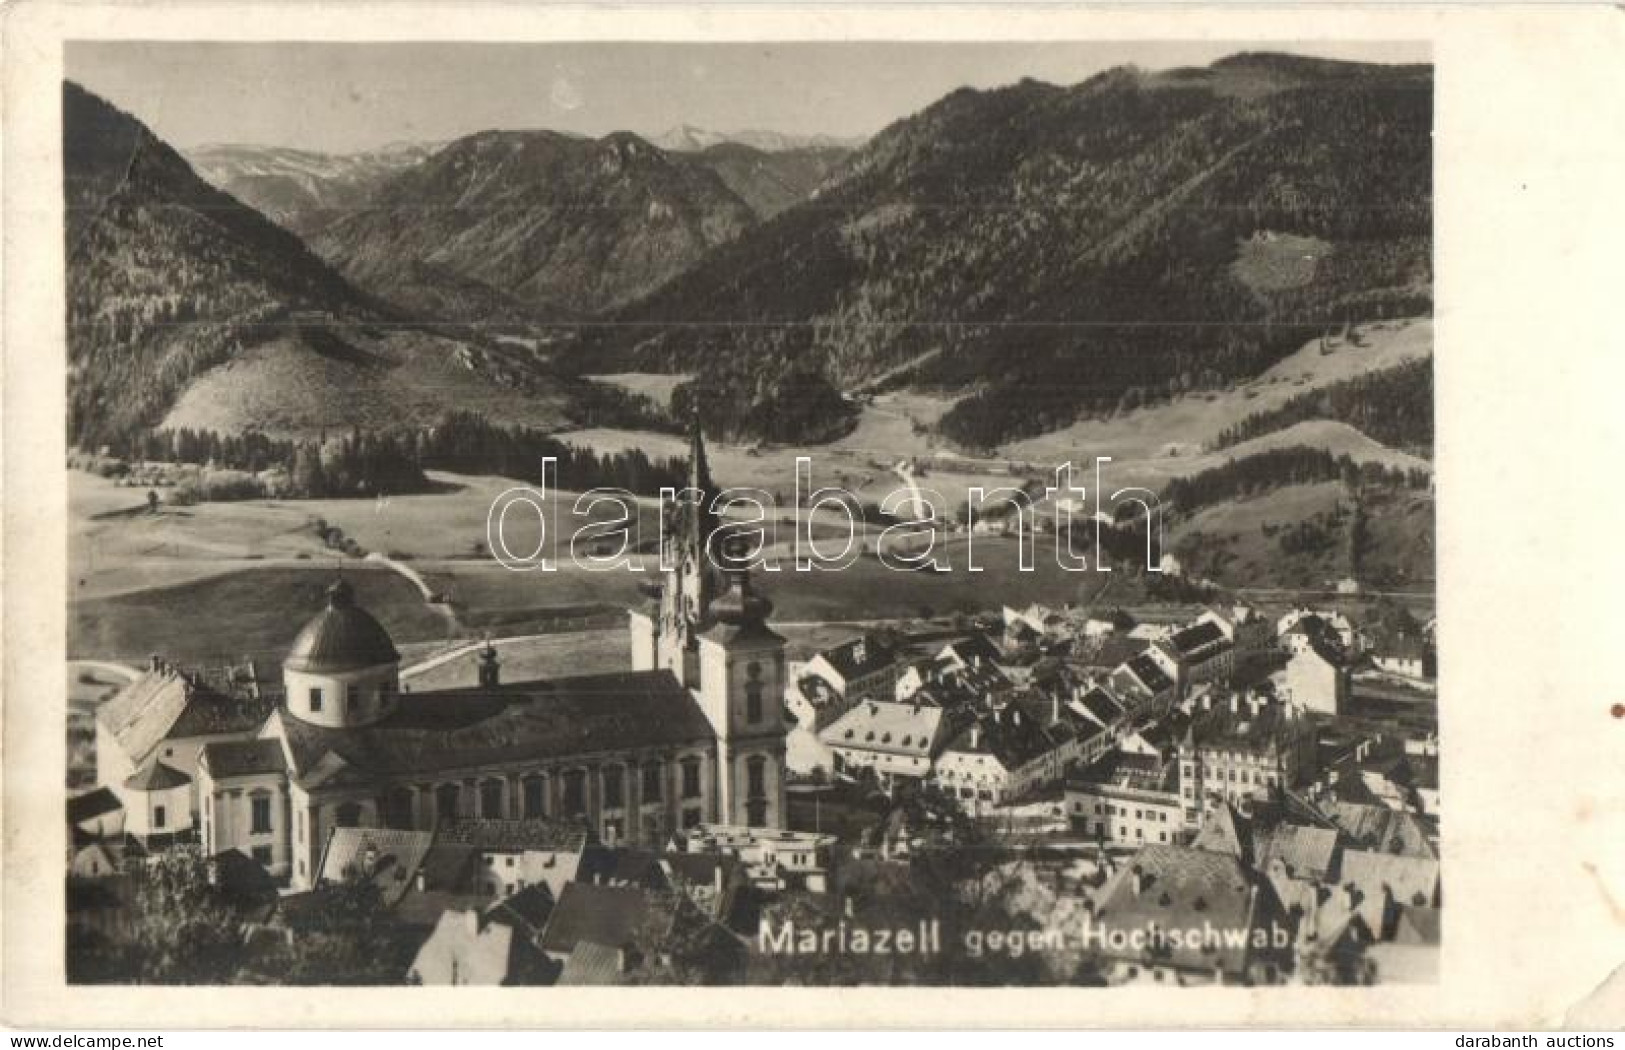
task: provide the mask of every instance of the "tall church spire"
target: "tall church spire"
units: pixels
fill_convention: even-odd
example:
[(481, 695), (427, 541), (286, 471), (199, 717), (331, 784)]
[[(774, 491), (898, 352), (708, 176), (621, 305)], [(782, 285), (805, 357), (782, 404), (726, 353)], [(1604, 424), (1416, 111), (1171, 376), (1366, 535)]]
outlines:
[(701, 421), (700, 407), (696, 396), (691, 412), (688, 486), (698, 492), (709, 493), (712, 483), (705, 451)]

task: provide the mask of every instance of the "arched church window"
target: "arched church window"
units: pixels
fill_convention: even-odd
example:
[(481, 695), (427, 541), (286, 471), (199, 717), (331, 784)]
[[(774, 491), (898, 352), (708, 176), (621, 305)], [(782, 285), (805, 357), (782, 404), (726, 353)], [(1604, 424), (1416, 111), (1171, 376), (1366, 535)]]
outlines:
[(540, 775), (533, 774), (525, 777), (522, 781), (522, 789), (524, 814), (525, 818), (537, 818), (545, 816), (545, 795), (546, 779)]
[(746, 720), (749, 725), (760, 722), (763, 717), (763, 683), (761, 679), (761, 664), (753, 659), (747, 666), (747, 680), (744, 686), (746, 705)]
[(503, 790), (504, 786), (500, 780), (486, 780), (480, 784), (480, 816), (489, 819), (496, 819), (503, 817)]
[(436, 818), (441, 821), (449, 821), (456, 818), (459, 804), (459, 786), (455, 784), (444, 784), (435, 790)]
[(411, 792), (404, 788), (395, 788), (387, 792), (383, 797), (381, 804), (384, 826), (397, 829), (408, 830), (412, 829), (414, 824)]
[(608, 808), (619, 808), (624, 806), (625, 798), (625, 768), (618, 764), (612, 764), (605, 767), (602, 772), (603, 805)]
[(766, 795), (765, 779), (766, 775), (766, 759), (762, 756), (758, 755), (750, 757), (747, 761), (747, 798), (760, 798)]
[(563, 790), (564, 816), (579, 816), (586, 813), (585, 772), (581, 770), (571, 770), (564, 773)]

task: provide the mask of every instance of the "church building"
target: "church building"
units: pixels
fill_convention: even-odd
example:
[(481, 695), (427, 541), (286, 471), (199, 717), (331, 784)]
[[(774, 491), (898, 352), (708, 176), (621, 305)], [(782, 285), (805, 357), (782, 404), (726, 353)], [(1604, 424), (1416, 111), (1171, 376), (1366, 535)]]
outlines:
[[(400, 657), (388, 633), (341, 580), (329, 589), (326, 606), (300, 630), (283, 664), (284, 697), (253, 727), (202, 742), (196, 758), (194, 818), (206, 854), (237, 848), (298, 889), (314, 886), (329, 833), (338, 826), (426, 830), (458, 818), (537, 818), (583, 822), (604, 844), (661, 843), (677, 830), (715, 823), (782, 829), (785, 819), (783, 690), (786, 642), (767, 625), (772, 604), (753, 591), (747, 569), (718, 569), (716, 522), (705, 506), (713, 494), (697, 424), (693, 433), (689, 499), (670, 509), (665, 582), (650, 589), (653, 607), (631, 613), (632, 670), (522, 682), (502, 681), (498, 654), (489, 644), (481, 651), (477, 683), (461, 688), (405, 692), (399, 683)], [(136, 682), (131, 695), (165, 695)]]

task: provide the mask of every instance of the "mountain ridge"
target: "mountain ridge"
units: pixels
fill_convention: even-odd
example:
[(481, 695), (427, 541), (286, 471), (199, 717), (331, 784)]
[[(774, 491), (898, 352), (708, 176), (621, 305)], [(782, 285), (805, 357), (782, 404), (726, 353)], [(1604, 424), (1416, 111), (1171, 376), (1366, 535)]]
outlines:
[[(1252, 376), (1326, 326), (1424, 312), (1431, 302), (1431, 70), (1240, 54), (1202, 70), (1153, 73), (1122, 66), (1067, 88), (1028, 79), (990, 90), (960, 89), (882, 130), (844, 162), (840, 176), (817, 194), (708, 254), (699, 264), (613, 315), (616, 327), (584, 333), (570, 355), (590, 370), (698, 372), (707, 403), (738, 404), (739, 385), (758, 385), (792, 362), (849, 391), (884, 373), (888, 382), (967, 395), (939, 423), (945, 435), (974, 449), (1052, 430), (1086, 415), (1110, 412)], [(1267, 242), (1278, 256), (1307, 236), (1328, 246), (1302, 276), (1267, 286), (1234, 272), (1242, 244)]]
[(350, 279), (389, 300), (414, 305), (403, 269), (424, 263), (482, 283), (544, 314), (592, 314), (648, 291), (755, 221), (755, 213), (717, 174), (690, 157), (668, 154), (631, 132), (615, 132), (597, 139), (581, 139), (550, 131), (485, 131), (461, 138), (381, 184), (366, 205), (324, 227), (311, 238), (312, 246)]
[[(524, 355), (426, 330), (417, 320), (356, 289), (290, 232), (199, 177), (184, 158), (137, 119), (68, 80), (62, 88), (70, 441), (87, 448), (159, 424), (196, 384), (264, 353), (275, 354), (277, 369), (255, 376), (254, 405), (275, 415), (284, 434), (353, 422), (353, 407), (372, 398), (379, 403), (367, 415), (399, 422), (423, 421), (464, 399), (487, 405), (495, 416), (529, 418), (556, 412), (561, 401)], [(232, 430), (259, 428), (266, 420), (251, 413), (219, 418), (216, 424)], [(413, 412), (391, 411), (390, 401), (410, 400)]]

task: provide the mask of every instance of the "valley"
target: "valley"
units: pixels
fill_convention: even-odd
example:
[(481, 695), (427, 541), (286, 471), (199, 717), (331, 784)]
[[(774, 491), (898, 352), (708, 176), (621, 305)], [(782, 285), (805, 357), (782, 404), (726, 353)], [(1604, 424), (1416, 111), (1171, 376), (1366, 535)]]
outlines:
[[(1108, 457), (1106, 487), (1154, 490), (1265, 454), (1309, 448), (1412, 480), (1410, 488), (1318, 480), (1246, 492), (1168, 521), (1164, 548), (1199, 586), (1329, 591), (1358, 567), (1368, 586), (1420, 594), (1432, 579), (1429, 439), (1383, 444), (1358, 426), (1374, 396), (1356, 384), (1432, 358), (1424, 180), (1417, 182), (1410, 138), (1371, 156), (1328, 158), (1307, 150), (1304, 125), (1372, 105), (1407, 127), (1429, 83), (1426, 71), (1294, 62), (1247, 55), (1175, 78), (1112, 72), (1068, 88), (1034, 83), (952, 94), (861, 143), (679, 129), (658, 137), (496, 131), (345, 156), (241, 145), (174, 153), (135, 119), (70, 86), (69, 118), (97, 129), (94, 147), (69, 152), (74, 434), (83, 444), (151, 429), (294, 439), (325, 459), (327, 435), (436, 428), (454, 407), (497, 427), (528, 427), (604, 457), (637, 450), (658, 461), (687, 455), (681, 427), (696, 407), (705, 421), (715, 479), (775, 496), (782, 551), (798, 522), (827, 540), (846, 526), (844, 512), (795, 506), (796, 458), (811, 459), (813, 486), (840, 486), (859, 510), (902, 498), (906, 465), (949, 520), (964, 520), (968, 492), (1053, 483), (1056, 465), (1070, 461), (1092, 490), (1094, 457)], [(365, 498), (144, 504), (143, 491), (77, 471), (72, 477), (73, 650), (136, 657), (151, 646), (203, 655), (281, 645), (267, 622), (201, 615), (253, 592), (296, 607), (336, 571), (355, 577), (404, 643), (442, 646), (473, 635), (586, 630), (639, 600), (632, 573), (510, 573), (490, 560), (484, 526), (493, 497), (520, 482), (494, 469), (429, 470), (426, 492)], [(911, 573), (905, 587), (872, 557), (881, 518), (856, 525), (867, 554), (846, 572), (802, 574), (776, 598), (790, 623), (980, 613), (998, 601), (1091, 602), (1105, 585), (1095, 574), (1061, 573), (1041, 536), (1035, 573), (1016, 572), (1013, 542), (997, 533), (950, 532), (942, 548), (958, 568), (974, 543), (983, 572)], [(1382, 227), (1354, 231), (1245, 183), (1274, 163), (1326, 199), (1357, 208), (1386, 177), (1392, 215)], [(1156, 602), (1144, 573), (1113, 578), (1112, 601)], [(656, 529), (656, 500), (641, 496), (640, 528)], [(1229, 200), (1215, 229), (1190, 216)], [(403, 575), (366, 554), (420, 574), (436, 603)], [(1353, 504), (1370, 503), (1358, 538), (1349, 537)]]

